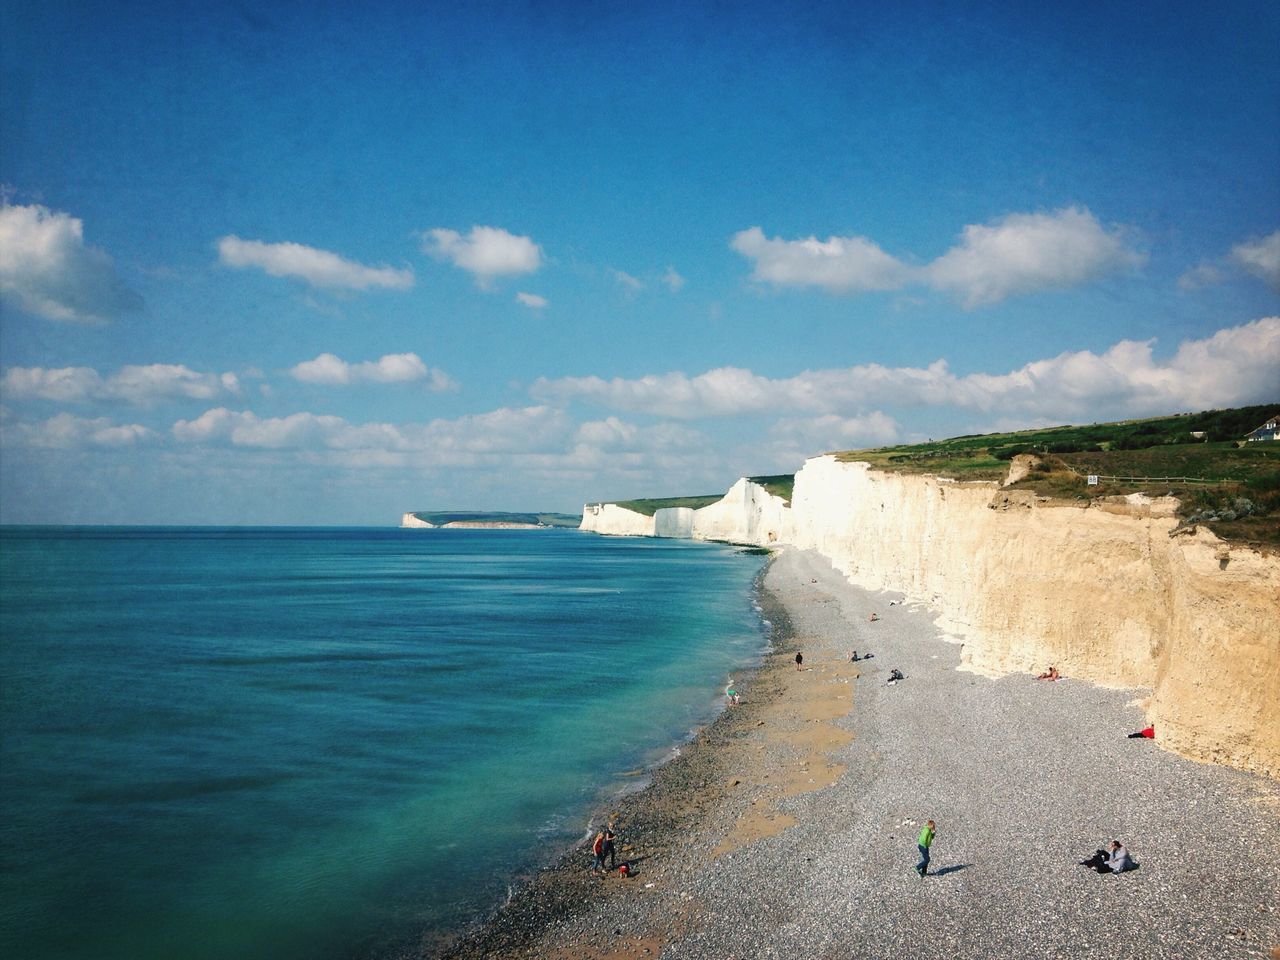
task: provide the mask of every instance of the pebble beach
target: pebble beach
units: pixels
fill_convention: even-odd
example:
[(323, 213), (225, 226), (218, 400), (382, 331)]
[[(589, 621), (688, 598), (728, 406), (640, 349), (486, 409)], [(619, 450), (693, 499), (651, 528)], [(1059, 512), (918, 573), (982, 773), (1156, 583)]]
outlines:
[[(633, 877), (592, 874), (587, 841), (518, 886), (501, 911), (439, 953), (455, 960), (503, 956), (595, 960), (645, 958), (1063, 958), (1087, 955), (1140, 958), (1270, 957), (1280, 938), (1280, 783), (1184, 759), (1126, 735), (1145, 725), (1137, 703), (1146, 691), (1107, 689), (1066, 678), (1052, 683), (1019, 674), (993, 679), (960, 670), (960, 646), (940, 633), (929, 610), (893, 594), (857, 590), (817, 554), (787, 549), (775, 555), (762, 578), (760, 601), (773, 628), (772, 651), (761, 669), (734, 679), (745, 702), (729, 708), (654, 776), (648, 788), (602, 806), (594, 821), (616, 823)], [(1114, 838), (1125, 843), (1140, 869), (1118, 876), (1098, 876), (1078, 863)], [(938, 826), (929, 876), (915, 874), (916, 837), (927, 818)], [(874, 658), (850, 664), (852, 649)], [(906, 680), (885, 683), (894, 667)]]

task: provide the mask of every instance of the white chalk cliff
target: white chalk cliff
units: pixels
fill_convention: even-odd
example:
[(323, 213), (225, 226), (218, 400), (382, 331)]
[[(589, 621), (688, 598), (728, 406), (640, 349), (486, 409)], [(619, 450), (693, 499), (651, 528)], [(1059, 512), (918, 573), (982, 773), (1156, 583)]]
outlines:
[(655, 532), (655, 523), (654, 518), (623, 508), (611, 503), (586, 504), (583, 513), (583, 519), (579, 529), (585, 531), (618, 536), (653, 536)]
[[(937, 477), (888, 473), (825, 456), (809, 460), (797, 475), (790, 507), (746, 479), (738, 481), (722, 501), (692, 512), (689, 537), (762, 545), (790, 544), (820, 552), (859, 587), (898, 591), (937, 610), (940, 626), (963, 641), (962, 664), (985, 673), (1038, 672), (1053, 663), (1064, 676), (1111, 686), (1149, 689), (1145, 705), (1160, 745), (1183, 754), (1280, 778), (1280, 555), (1244, 545), (1224, 543), (1204, 528), (1176, 532), (1175, 501), (1136, 496), (1081, 503), (1044, 499), (991, 482), (956, 482)], [(582, 529), (603, 533), (654, 536), (655, 520), (605, 503), (586, 509)]]

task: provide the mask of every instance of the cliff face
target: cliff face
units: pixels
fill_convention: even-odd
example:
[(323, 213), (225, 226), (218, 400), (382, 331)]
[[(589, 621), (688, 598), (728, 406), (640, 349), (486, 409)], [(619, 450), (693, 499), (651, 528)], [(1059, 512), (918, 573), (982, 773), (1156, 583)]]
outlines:
[(761, 486), (744, 478), (737, 481), (721, 500), (693, 512), (692, 535), (694, 539), (717, 540), (763, 546), (788, 542), (791, 536), (791, 511), (784, 500), (771, 494)]
[(716, 540), (749, 545), (766, 545), (788, 542), (791, 529), (791, 513), (784, 500), (769, 493), (761, 486), (744, 478), (737, 481), (721, 500), (697, 510), (683, 507), (658, 509), (652, 518), (610, 503), (586, 504), (580, 530), (610, 535), (631, 536), (653, 536), (685, 539)]
[(821, 552), (854, 582), (868, 588), (897, 590), (938, 610), (942, 627), (964, 639), (963, 663), (983, 672), (1039, 671), (1054, 663), (1064, 675), (1112, 686), (1152, 688), (1148, 711), (1163, 745), (1190, 756), (1280, 777), (1280, 557), (1221, 542), (1207, 532), (1169, 536), (1176, 525), (1172, 501), (1131, 498), (1087, 506), (1047, 502), (991, 483), (956, 483), (931, 477), (886, 474), (824, 456), (808, 461), (795, 478), (792, 543)]
[(435, 525), (426, 521), (420, 519), (410, 512), (407, 512), (402, 515), (402, 519), (400, 525), (401, 528), (435, 528)]
[(579, 529), (583, 531), (622, 536), (653, 536), (655, 531), (655, 522), (653, 518), (617, 506), (611, 503), (587, 504), (583, 512), (583, 519)]

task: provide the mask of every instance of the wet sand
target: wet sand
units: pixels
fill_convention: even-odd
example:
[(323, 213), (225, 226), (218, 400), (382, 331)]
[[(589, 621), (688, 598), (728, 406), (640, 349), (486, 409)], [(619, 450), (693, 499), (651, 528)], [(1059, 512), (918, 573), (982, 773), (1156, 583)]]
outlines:
[[(774, 646), (761, 669), (737, 680), (746, 702), (726, 711), (642, 790), (597, 816), (617, 822), (634, 877), (595, 876), (585, 843), (533, 877), (498, 914), (444, 954), (457, 960), (485, 957), (613, 958), (880, 957), (1262, 957), (1280, 940), (1280, 784), (1182, 759), (1124, 735), (1142, 725), (1134, 691), (1106, 690), (1073, 681), (1041, 682), (1022, 676), (993, 680), (958, 671), (959, 647), (942, 637), (927, 609), (898, 603), (897, 595), (856, 590), (816, 554), (788, 550), (773, 559), (764, 577), (764, 614), (775, 625)], [(1094, 875), (1077, 863), (1114, 836), (1124, 840), (1141, 867), (1117, 878)], [(927, 817), (938, 822), (932, 875), (915, 875), (915, 835)], [(856, 665), (847, 660), (853, 648), (876, 656)], [(889, 687), (884, 680), (894, 666), (908, 679)], [(804, 670), (795, 670), (795, 650), (804, 651)]]

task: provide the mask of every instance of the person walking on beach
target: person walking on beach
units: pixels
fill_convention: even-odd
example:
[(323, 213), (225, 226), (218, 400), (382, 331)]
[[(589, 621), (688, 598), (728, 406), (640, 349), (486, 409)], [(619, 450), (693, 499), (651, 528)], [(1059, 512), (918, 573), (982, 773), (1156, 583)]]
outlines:
[(928, 820), (918, 837), (918, 848), (921, 858), (915, 869), (922, 879), (927, 873), (930, 860), (930, 848), (935, 836), (935, 824), (933, 820)]
[(801, 652), (797, 652), (795, 656), (795, 662), (798, 671), (802, 669), (803, 656)]

